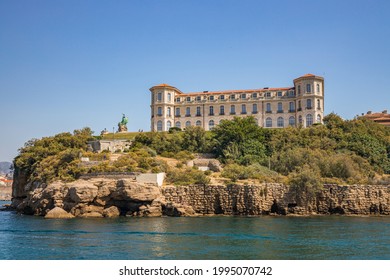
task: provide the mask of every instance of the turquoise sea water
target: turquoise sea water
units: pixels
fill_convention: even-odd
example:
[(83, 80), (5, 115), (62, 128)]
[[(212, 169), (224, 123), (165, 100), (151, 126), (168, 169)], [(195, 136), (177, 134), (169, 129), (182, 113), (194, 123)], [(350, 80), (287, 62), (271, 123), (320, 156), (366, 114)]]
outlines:
[(270, 217), (266, 216), (256, 217), (190, 217), (135, 218), (46, 220), (41, 217), (25, 216), (10, 212), (0, 212), (0, 259), (92, 259), (155, 259), (180, 259), (184, 260), (197, 259), (275, 259), (283, 260), (302, 259), (390, 259), (390, 217), (353, 217), (333, 216), (311, 217)]

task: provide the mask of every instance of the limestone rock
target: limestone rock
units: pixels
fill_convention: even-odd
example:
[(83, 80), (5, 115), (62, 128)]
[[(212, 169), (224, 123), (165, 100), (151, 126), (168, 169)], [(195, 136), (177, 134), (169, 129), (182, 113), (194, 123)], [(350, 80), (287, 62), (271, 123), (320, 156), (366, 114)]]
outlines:
[(161, 195), (159, 187), (154, 185), (145, 185), (137, 183), (132, 180), (126, 179), (122, 179), (124, 180), (119, 180), (117, 186), (117, 190), (111, 194), (111, 198), (118, 200), (139, 201), (152, 201)]
[(64, 219), (73, 218), (75, 217), (71, 214), (67, 212), (63, 209), (59, 207), (55, 207), (46, 214), (44, 218), (49, 219)]
[(81, 215), (80, 216), (80, 217), (85, 218), (103, 218), (103, 215), (101, 213), (95, 212), (89, 212), (85, 213)]
[(88, 203), (93, 201), (97, 195), (98, 193), (98, 187), (95, 186), (90, 184), (86, 184), (80, 185), (80, 183), (76, 184), (78, 185), (74, 185), (69, 188), (69, 195), (71, 200), (77, 203)]
[(118, 217), (120, 214), (120, 212), (118, 208), (119, 207), (113, 206), (110, 207), (103, 210), (103, 216), (106, 217), (110, 218), (114, 217)]

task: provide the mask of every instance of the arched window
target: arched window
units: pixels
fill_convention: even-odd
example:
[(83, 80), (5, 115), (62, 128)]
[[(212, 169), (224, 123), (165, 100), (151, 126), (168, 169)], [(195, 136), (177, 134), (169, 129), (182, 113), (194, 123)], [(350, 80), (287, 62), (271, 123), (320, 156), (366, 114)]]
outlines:
[(316, 87), (316, 92), (319, 93), (320, 91), (320, 84), (317, 84)]
[(306, 91), (307, 93), (311, 93), (311, 84), (306, 84)]
[(311, 126), (313, 123), (313, 118), (311, 114), (308, 114), (306, 117), (306, 127)]
[(258, 112), (258, 108), (257, 104), (252, 104), (252, 114), (257, 114)]
[(162, 93), (160, 92), (158, 93), (157, 94), (157, 101), (162, 101)]
[(289, 125), (291, 126), (295, 126), (295, 117), (294, 116), (290, 116), (289, 119)]
[(196, 107), (196, 116), (201, 116), (201, 107)]
[(321, 123), (322, 121), (321, 115), (318, 114), (317, 117), (317, 123)]
[(160, 119), (157, 123), (157, 131), (162, 131), (163, 127), (162, 129), (162, 122)]
[(246, 114), (247, 113), (246, 109), (246, 105), (244, 104), (240, 105), (242, 106), (241, 110), (241, 114)]
[(277, 105), (277, 109), (278, 113), (284, 112), (283, 111), (283, 107), (281, 102), (280, 101)]
[(176, 110), (175, 115), (176, 117), (180, 117), (181, 113), (180, 115), (180, 108), (175, 108), (175, 112)]
[(168, 132), (171, 127), (172, 126), (171, 121), (167, 121), (167, 130)]
[(168, 102), (172, 101), (171, 100), (171, 93), (168, 93), (167, 96)]
[(191, 116), (190, 111), (190, 107), (186, 107), (186, 117), (187, 117)]
[(278, 117), (277, 122), (277, 127), (284, 127), (284, 121), (283, 117)]
[(306, 102), (306, 109), (312, 109), (312, 100), (311, 99), (307, 99)]
[(157, 114), (158, 116), (162, 116), (162, 107), (158, 107), (157, 110)]
[(301, 109), (301, 101), (299, 99), (298, 104), (298, 111), (302, 110)]
[(167, 116), (170, 117), (171, 115), (171, 107), (168, 107), (167, 110)]
[(289, 102), (289, 112), (294, 112), (295, 110), (295, 103), (293, 102)]
[(190, 127), (191, 126), (191, 122), (190, 121), (186, 121), (185, 125), (186, 127)]
[(271, 104), (270, 103), (266, 103), (266, 112), (269, 113), (271, 112)]
[(181, 128), (181, 124), (178, 120), (175, 124), (175, 127)]
[(266, 121), (266, 127), (272, 127), (272, 119), (271, 118), (267, 118)]
[(201, 121), (199, 120), (197, 121), (196, 122), (196, 126), (201, 126)]
[(320, 109), (321, 108), (320, 103), (320, 99), (317, 99), (317, 109)]
[(209, 130), (212, 130), (213, 129), (215, 124), (214, 121), (215, 120), (210, 120), (209, 123)]
[(224, 106), (222, 104), (220, 107), (220, 113), (218, 114), (223, 115), (225, 114), (224, 110)]
[(214, 110), (213, 106), (210, 106), (209, 109), (209, 115), (214, 115)]
[(231, 114), (235, 114), (235, 105), (231, 105), (230, 115)]

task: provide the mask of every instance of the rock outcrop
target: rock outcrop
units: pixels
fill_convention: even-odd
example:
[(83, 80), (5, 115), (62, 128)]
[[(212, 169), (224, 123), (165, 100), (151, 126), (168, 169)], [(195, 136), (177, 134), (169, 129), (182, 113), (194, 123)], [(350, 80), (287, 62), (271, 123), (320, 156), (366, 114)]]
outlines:
[(56, 207), (51, 210), (45, 215), (45, 218), (50, 219), (64, 219), (73, 218), (75, 217), (71, 214), (67, 212), (63, 209), (59, 207)]
[(390, 215), (390, 186), (347, 186), (325, 185), (323, 190), (316, 198), (304, 205), (298, 205), (295, 196), (286, 185), (271, 183), (255, 185), (238, 185), (178, 186), (170, 186), (158, 187), (157, 185), (137, 183), (134, 179), (121, 179), (94, 178), (86, 180), (78, 180), (71, 183), (55, 182), (48, 185), (36, 182), (32, 183), (22, 179), (14, 180), (12, 206), (22, 213), (49, 217), (55, 213), (60, 213), (58, 208), (69, 215), (77, 217), (91, 217), (96, 218), (126, 216), (156, 217), (161, 216), (186, 216), (223, 214), (224, 215), (266, 215), (270, 214), (289, 215), (332, 214), (361, 215)]

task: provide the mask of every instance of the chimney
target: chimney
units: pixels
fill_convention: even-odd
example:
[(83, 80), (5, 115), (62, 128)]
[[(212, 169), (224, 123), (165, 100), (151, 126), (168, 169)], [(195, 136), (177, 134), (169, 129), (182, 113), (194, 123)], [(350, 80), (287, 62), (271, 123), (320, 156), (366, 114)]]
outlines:
[(388, 110), (383, 110), (382, 113), (384, 114), (388, 114)]
[(368, 111), (367, 114), (368, 115), (372, 114), (372, 111)]
[(203, 91), (203, 93), (208, 93), (208, 91)]

